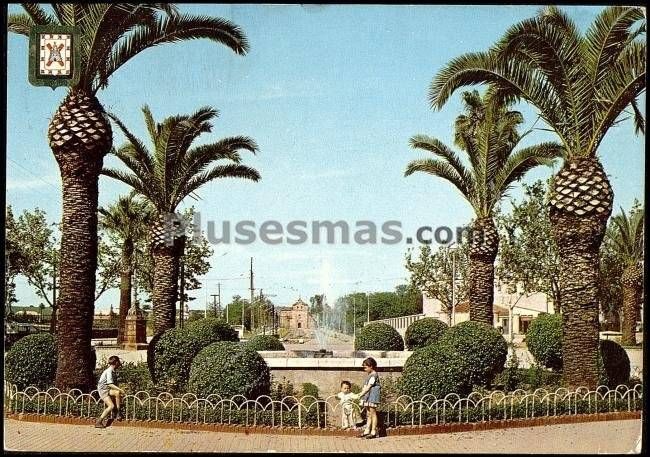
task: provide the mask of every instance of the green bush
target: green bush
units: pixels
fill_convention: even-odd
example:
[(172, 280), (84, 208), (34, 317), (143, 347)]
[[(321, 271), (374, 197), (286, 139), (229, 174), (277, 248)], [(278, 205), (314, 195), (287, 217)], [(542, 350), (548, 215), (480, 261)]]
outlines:
[(254, 350), (244, 345), (231, 342), (216, 342), (199, 351), (191, 365), (188, 387), (190, 391), (202, 397), (214, 394), (229, 398), (235, 395), (243, 395), (247, 398), (253, 399), (270, 393), (270, 371), (264, 359)]
[(5, 380), (15, 384), (21, 390), (29, 386), (35, 386), (42, 389), (51, 387), (55, 379), (57, 364), (57, 352), (54, 337), (48, 333), (39, 333), (25, 336), (17, 341), (6, 354), (5, 361)]
[(404, 342), (400, 334), (394, 328), (387, 324), (379, 322), (377, 323), (371, 323), (365, 326), (357, 332), (354, 344), (355, 350), (370, 350), (393, 351), (400, 351), (404, 350)]
[(460, 358), (466, 360), (470, 369), (468, 383), (472, 385), (489, 387), (494, 377), (502, 371), (507, 357), (507, 343), (501, 334), (493, 327), (484, 323), (470, 321), (466, 321), (452, 327), (444, 333), (437, 344), (446, 348), (450, 358)]
[(285, 349), (283, 345), (278, 338), (272, 335), (255, 335), (246, 343), (248, 347), (257, 351), (281, 351)]
[(600, 378), (606, 377), (603, 382), (611, 388), (614, 388), (620, 384), (626, 384), (630, 378), (630, 361), (626, 351), (622, 346), (615, 342), (610, 340), (600, 340), (600, 354), (602, 362), (602, 367), (605, 375)]
[(538, 363), (543, 366), (558, 371), (562, 371), (562, 316), (559, 314), (541, 314), (530, 323), (526, 336), (526, 343), (530, 352)]
[(467, 359), (454, 354), (449, 346), (443, 346), (438, 343), (415, 350), (407, 360), (404, 366), (402, 376), (398, 386), (402, 394), (410, 395), (414, 399), (418, 399), (427, 394), (433, 394), (440, 399), (450, 393), (456, 393), (460, 395), (465, 395), (469, 393), (472, 387), (469, 381), (470, 368)]
[(416, 321), (409, 325), (405, 334), (405, 343), (407, 348), (411, 350), (417, 349), (437, 342), (442, 335), (448, 328), (446, 324), (438, 319), (428, 317)]
[(319, 398), (319, 389), (315, 384), (308, 382), (302, 384), (302, 396), (312, 396), (317, 399)]
[(165, 332), (155, 344), (153, 365), (154, 371), (153, 378), (160, 388), (175, 392), (185, 391), (193, 358), (204, 348), (217, 341), (238, 341), (237, 333), (229, 324), (214, 318), (206, 318), (191, 323), (183, 328), (174, 328)]

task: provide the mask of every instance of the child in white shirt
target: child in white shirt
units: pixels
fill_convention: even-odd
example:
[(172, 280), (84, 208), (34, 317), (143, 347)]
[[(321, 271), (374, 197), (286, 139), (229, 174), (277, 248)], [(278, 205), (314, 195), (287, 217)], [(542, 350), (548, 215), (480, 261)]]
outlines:
[(358, 414), (357, 410), (353, 401), (359, 399), (359, 395), (351, 392), (351, 383), (348, 381), (342, 381), (341, 386), (341, 391), (337, 394), (337, 398), (339, 398), (342, 412), (342, 429), (353, 428), (357, 422)]

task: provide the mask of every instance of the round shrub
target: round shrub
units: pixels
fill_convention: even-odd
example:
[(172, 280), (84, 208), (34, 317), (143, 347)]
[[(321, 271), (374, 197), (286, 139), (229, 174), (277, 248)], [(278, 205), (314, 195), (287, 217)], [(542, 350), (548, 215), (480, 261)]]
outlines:
[(559, 314), (541, 314), (531, 321), (526, 336), (526, 342), (528, 349), (538, 363), (543, 366), (558, 371), (562, 370), (562, 316)]
[(255, 335), (246, 343), (248, 347), (256, 351), (282, 351), (285, 349), (283, 344), (279, 340), (278, 338), (272, 335)]
[(183, 328), (173, 328), (162, 334), (156, 343), (153, 352), (154, 356), (153, 367), (154, 372), (152, 377), (161, 388), (174, 392), (183, 391), (186, 387), (193, 358), (204, 348), (213, 343), (220, 341), (238, 341), (237, 333), (229, 324), (214, 318), (207, 318), (191, 323)]
[(451, 359), (460, 358), (467, 362), (470, 369), (468, 383), (473, 386), (489, 386), (495, 376), (503, 370), (508, 351), (507, 344), (502, 335), (493, 327), (484, 323), (472, 321), (466, 321), (452, 327), (444, 333), (436, 345), (442, 346)]
[(416, 321), (409, 325), (405, 333), (405, 343), (407, 348), (412, 350), (424, 347), (436, 343), (441, 336), (449, 328), (446, 324), (438, 319), (427, 317)]
[(451, 393), (456, 393), (462, 396), (466, 395), (471, 391), (472, 387), (469, 381), (471, 369), (467, 358), (459, 357), (455, 355), (449, 346), (442, 346), (438, 344), (433, 344), (416, 350), (406, 361), (399, 384), (399, 389), (401, 393), (418, 400), (425, 395), (430, 394), (434, 395), (439, 399)]
[(601, 377), (610, 388), (614, 388), (621, 384), (626, 384), (630, 377), (630, 362), (628, 354), (622, 346), (615, 342), (610, 340), (601, 340), (599, 345), (600, 349), (601, 365), (604, 372), (604, 377), (601, 373)]
[(57, 351), (54, 337), (48, 333), (39, 333), (25, 336), (18, 340), (7, 353), (5, 359), (5, 379), (14, 384), (21, 390), (29, 386), (35, 386), (41, 389), (45, 389), (51, 387), (55, 379), (57, 364)]
[(354, 344), (355, 350), (371, 350), (394, 351), (400, 351), (404, 350), (404, 342), (400, 334), (394, 328), (387, 324), (378, 322), (366, 325), (361, 330), (357, 332)]
[(232, 342), (218, 342), (210, 345), (199, 352), (192, 361), (188, 385), (189, 391), (204, 398), (212, 394), (217, 394), (226, 399), (236, 395), (242, 395), (251, 400), (261, 395), (270, 395), (270, 371), (265, 361), (257, 352), (246, 345)]

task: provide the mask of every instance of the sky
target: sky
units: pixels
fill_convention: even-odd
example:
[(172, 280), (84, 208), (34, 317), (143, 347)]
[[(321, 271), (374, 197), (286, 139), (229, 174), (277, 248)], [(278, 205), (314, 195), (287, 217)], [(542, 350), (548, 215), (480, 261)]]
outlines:
[[(244, 57), (207, 40), (196, 40), (148, 49), (121, 68), (97, 96), (106, 109), (118, 115), (138, 137), (148, 140), (140, 108), (148, 103), (157, 121), (174, 114), (188, 114), (207, 104), (220, 111), (212, 132), (201, 137), (199, 144), (234, 135), (250, 135), (259, 145), (258, 155), (243, 154), (244, 163), (260, 171), (262, 181), (218, 180), (199, 189), (200, 200), (186, 199), (179, 209), (193, 205), (204, 221), (254, 221), (259, 224), (274, 219), (286, 226), (291, 220), (346, 220), (353, 228), (356, 221), (401, 221), (404, 239), (421, 226), (463, 226), (471, 220), (473, 211), (451, 184), (424, 174), (402, 177), (408, 162), (426, 155), (409, 147), (408, 140), (414, 134), (428, 134), (452, 146), (454, 119), (462, 110), (458, 91), (440, 112), (428, 108), (427, 91), (433, 76), (451, 59), (463, 53), (488, 49), (511, 24), (534, 15), (538, 7), (510, 6), (199, 5), (180, 4), (181, 12), (224, 17), (241, 26), (250, 42), (250, 52)], [(223, 304), (236, 294), (248, 297), (250, 257), (254, 258), (255, 285), (280, 306), (324, 292), (331, 304), (338, 296), (353, 291), (387, 291), (409, 280), (403, 258), (410, 246), (404, 241), (394, 245), (321, 244), (269, 245), (258, 241), (250, 245), (215, 244), (209, 273), (202, 278), (203, 288), (192, 292), (191, 309), (203, 309), (220, 282)], [(13, 33), (8, 37), (7, 200), (16, 214), (39, 206), (53, 223), (61, 219), (60, 176), (46, 137), (48, 123), (67, 90), (31, 86), (27, 79), (28, 39)], [(644, 139), (635, 135), (630, 120), (609, 131), (598, 152), (615, 192), (614, 208), (630, 208), (635, 198), (643, 201), (644, 175)], [(130, 189), (123, 184), (101, 176), (99, 205), (108, 205)], [(565, 5), (564, 9), (584, 31), (601, 8)], [(17, 297), (21, 304), (36, 304), (40, 301), (24, 278), (17, 278)], [(100, 296), (95, 308), (105, 309), (120, 302), (117, 289)], [(536, 131), (522, 142), (522, 146), (554, 139), (552, 133)], [(550, 177), (552, 168), (539, 168), (526, 175), (525, 183)], [(538, 116), (531, 106), (520, 104), (527, 130)], [(114, 126), (114, 145), (125, 141)], [(115, 158), (107, 156), (104, 165), (121, 166)], [(521, 197), (519, 186), (509, 197)], [(19, 6), (10, 5), (9, 12), (19, 11)]]

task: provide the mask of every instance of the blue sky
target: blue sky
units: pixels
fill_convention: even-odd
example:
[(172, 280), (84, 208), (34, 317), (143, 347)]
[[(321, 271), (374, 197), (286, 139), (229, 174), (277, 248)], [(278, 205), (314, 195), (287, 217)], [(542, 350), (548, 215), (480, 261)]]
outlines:
[[(408, 147), (408, 138), (417, 133), (432, 135), (451, 145), (453, 120), (461, 111), (458, 93), (439, 113), (428, 108), (426, 92), (433, 76), (450, 59), (464, 52), (485, 50), (514, 22), (532, 16), (538, 8), (517, 6), (358, 6), (180, 5), (182, 12), (226, 17), (242, 27), (252, 47), (244, 58), (208, 41), (185, 42), (148, 50), (122, 68), (98, 96), (105, 108), (117, 114), (140, 138), (147, 139), (140, 108), (147, 102), (158, 120), (177, 113), (189, 113), (206, 104), (221, 111), (212, 131), (200, 139), (206, 143), (225, 136), (244, 134), (253, 137), (261, 147), (258, 156), (245, 155), (245, 162), (261, 171), (261, 182), (215, 181), (199, 190), (200, 202), (188, 198), (183, 206), (194, 205), (205, 220), (255, 220), (258, 225), (267, 220), (341, 220), (402, 221), (405, 237), (424, 225), (457, 227), (472, 219), (470, 207), (448, 183), (425, 175), (402, 176), (408, 161), (425, 155)], [(219, 281), (224, 301), (236, 293), (247, 297), (249, 257), (255, 257), (256, 286), (280, 305), (318, 293), (326, 293), (331, 303), (339, 295), (354, 290), (390, 290), (408, 277), (402, 261), (408, 247), (405, 242), (397, 245), (265, 245), (259, 242), (251, 245), (217, 245), (203, 288), (193, 293), (192, 308), (203, 309), (207, 295), (215, 293)], [(66, 91), (30, 86), (27, 80), (27, 38), (11, 34), (8, 40), (7, 201), (18, 212), (38, 206), (46, 211), (52, 222), (61, 219), (60, 177), (45, 136), (48, 122)], [(615, 207), (630, 207), (634, 198), (642, 199), (645, 167), (643, 138), (635, 137), (629, 121), (608, 132), (599, 152), (615, 191)], [(109, 204), (128, 188), (103, 176), (100, 180), (100, 204)], [(583, 30), (599, 11), (598, 7), (563, 7)], [(18, 298), (25, 303), (39, 303), (24, 279), (17, 280)], [(95, 306), (104, 309), (120, 300), (116, 290), (104, 294)], [(545, 179), (552, 173), (549, 168), (533, 170), (525, 180)], [(525, 145), (554, 138), (550, 133), (537, 132), (527, 138)], [(527, 105), (520, 106), (529, 127), (537, 115)], [(109, 156), (104, 163), (115, 165), (117, 161)], [(115, 145), (124, 141), (115, 131)], [(10, 12), (20, 9), (12, 4)]]

